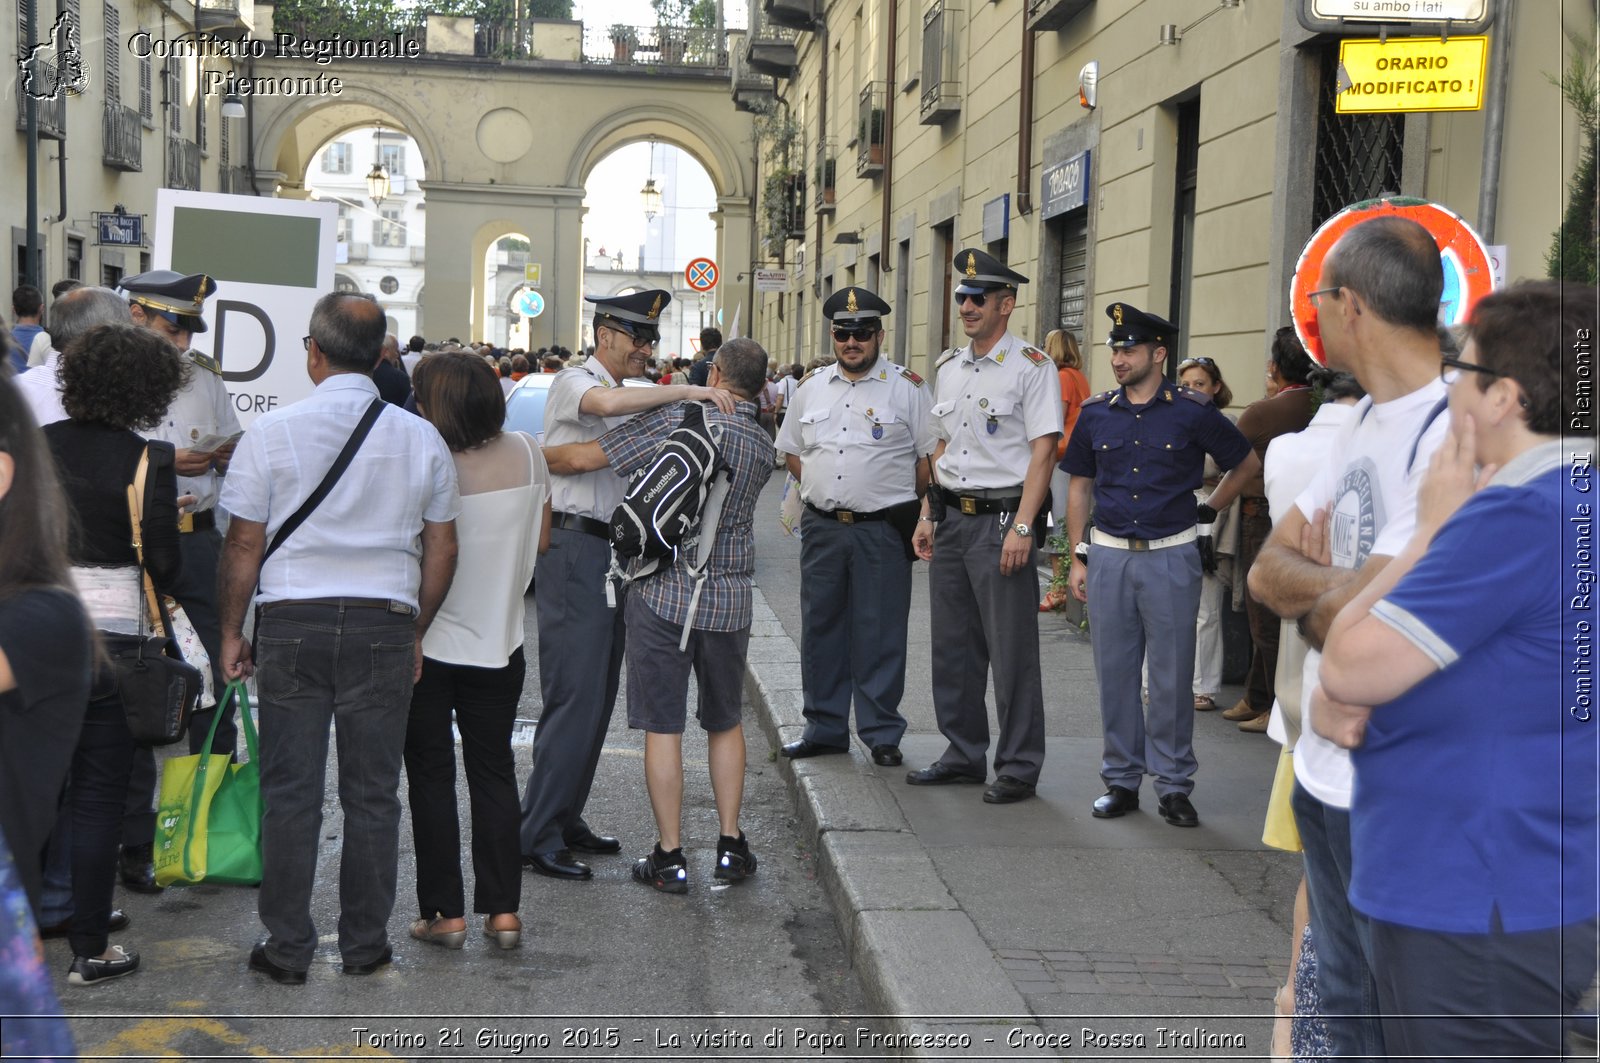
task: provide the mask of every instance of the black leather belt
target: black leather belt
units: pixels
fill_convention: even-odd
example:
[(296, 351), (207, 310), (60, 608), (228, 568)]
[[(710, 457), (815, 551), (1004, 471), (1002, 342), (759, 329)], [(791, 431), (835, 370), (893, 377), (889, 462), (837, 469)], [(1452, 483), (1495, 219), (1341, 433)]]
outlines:
[(206, 510), (181, 514), (179, 520), (179, 529), (181, 533), (189, 533), (214, 529), (216, 524), (215, 510)]
[(860, 522), (881, 521), (889, 519), (891, 509), (886, 509), (870, 512), (856, 511), (846, 509), (826, 510), (816, 507), (808, 502), (804, 505), (812, 512), (822, 517), (835, 520), (841, 523), (850, 524)]
[[(985, 490), (975, 494), (962, 494), (940, 487), (938, 490), (946, 505), (958, 508), (961, 513), (969, 515), (1005, 512), (1016, 512), (1021, 502), (1020, 487), (994, 490)], [(1019, 492), (1013, 495), (1005, 493), (1012, 491)]]
[(611, 535), (610, 527), (608, 523), (592, 518), (571, 513), (557, 512), (552, 516), (552, 526), (586, 534), (610, 541)]
[(281, 600), (265, 603), (260, 606), (263, 612), (279, 607), (305, 605), (328, 606), (343, 608), (367, 608), (378, 609), (409, 617), (417, 615), (417, 609), (405, 602), (390, 599), (328, 597), (325, 598)]

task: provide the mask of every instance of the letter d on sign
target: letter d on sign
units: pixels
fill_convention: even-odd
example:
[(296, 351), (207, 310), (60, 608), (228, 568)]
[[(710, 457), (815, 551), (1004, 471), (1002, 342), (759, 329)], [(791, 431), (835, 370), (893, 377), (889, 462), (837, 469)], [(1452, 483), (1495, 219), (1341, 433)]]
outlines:
[[(274, 326), (264, 311), (256, 305), (237, 301), (219, 300), (217, 304), (214, 350), (218, 364), (223, 367), (222, 378), (227, 381), (242, 382), (259, 379), (271, 365), (276, 343)], [(255, 364), (249, 369), (231, 369), (228, 367), (240, 365), (250, 357), (239, 350), (237, 341), (231, 349), (227, 344), (227, 318), (230, 313), (243, 314), (251, 317), (258, 323), (263, 334), (262, 348), (255, 355)]]

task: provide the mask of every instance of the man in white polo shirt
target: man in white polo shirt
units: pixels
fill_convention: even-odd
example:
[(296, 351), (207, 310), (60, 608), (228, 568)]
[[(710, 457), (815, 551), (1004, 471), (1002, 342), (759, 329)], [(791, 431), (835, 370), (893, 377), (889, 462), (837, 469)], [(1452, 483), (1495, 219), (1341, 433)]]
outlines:
[[(422, 667), (422, 638), (449, 588), (456, 561), (455, 518), (461, 504), (449, 449), (430, 423), (383, 403), (371, 378), (385, 335), (385, 315), (371, 297), (335, 293), (318, 300), (306, 339), (308, 374), (317, 388), (309, 398), (259, 417), (236, 450), (221, 502), (232, 515), (219, 578), (224, 670), (229, 679), (256, 674), (260, 700), (263, 872), (258, 911), (269, 936), (251, 952), (249, 966), (283, 984), (303, 984), (318, 941), (311, 905), (320, 834), (330, 721), (339, 737), (339, 790), (344, 819), (340, 876), (339, 948), (345, 974), (369, 975), (392, 959), (385, 930), (395, 899), (400, 806), (398, 787), (411, 689)], [(329, 491), (318, 491), (364, 422), (371, 426)], [(245, 611), (259, 580), (254, 647), (243, 635)]]

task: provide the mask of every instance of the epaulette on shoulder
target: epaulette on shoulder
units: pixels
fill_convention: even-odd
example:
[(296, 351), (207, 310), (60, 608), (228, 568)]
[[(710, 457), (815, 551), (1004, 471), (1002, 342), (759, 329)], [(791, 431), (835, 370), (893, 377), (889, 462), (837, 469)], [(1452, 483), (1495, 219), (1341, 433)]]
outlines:
[(1107, 401), (1115, 394), (1115, 390), (1113, 389), (1092, 396), (1083, 400), (1080, 406), (1087, 406)]
[(924, 379), (910, 369), (904, 366), (896, 365), (900, 375), (915, 387), (921, 388), (924, 384)]
[(801, 377), (796, 386), (800, 386), (804, 384), (824, 369), (828, 367), (820, 365), (818, 368), (810, 370)]
[(220, 377), (221, 373), (220, 364), (213, 358), (197, 350), (192, 349), (188, 352), (191, 360), (194, 364)]
[(1201, 406), (1208, 406), (1213, 405), (1213, 400), (1210, 395), (1178, 384), (1176, 389), (1179, 395)]
[(936, 361), (935, 366), (936, 371), (958, 354), (961, 348), (953, 348), (944, 351)]
[(1034, 347), (1025, 345), (1021, 350), (1022, 354), (1035, 365), (1040, 365), (1044, 364), (1050, 360), (1047, 354)]

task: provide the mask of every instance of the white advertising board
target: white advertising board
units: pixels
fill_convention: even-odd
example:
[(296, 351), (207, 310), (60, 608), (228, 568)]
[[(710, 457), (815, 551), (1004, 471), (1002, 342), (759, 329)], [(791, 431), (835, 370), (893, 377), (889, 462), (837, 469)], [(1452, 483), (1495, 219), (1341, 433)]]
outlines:
[(210, 329), (193, 337), (193, 347), (217, 359), (241, 425), (247, 428), (258, 415), (308, 396), (312, 390), (302, 341), (316, 300), (334, 289), (336, 205), (332, 203), (161, 189), (156, 200), (153, 268), (175, 270), (184, 274), (205, 273), (216, 282), (216, 294), (206, 301), (204, 317)]

